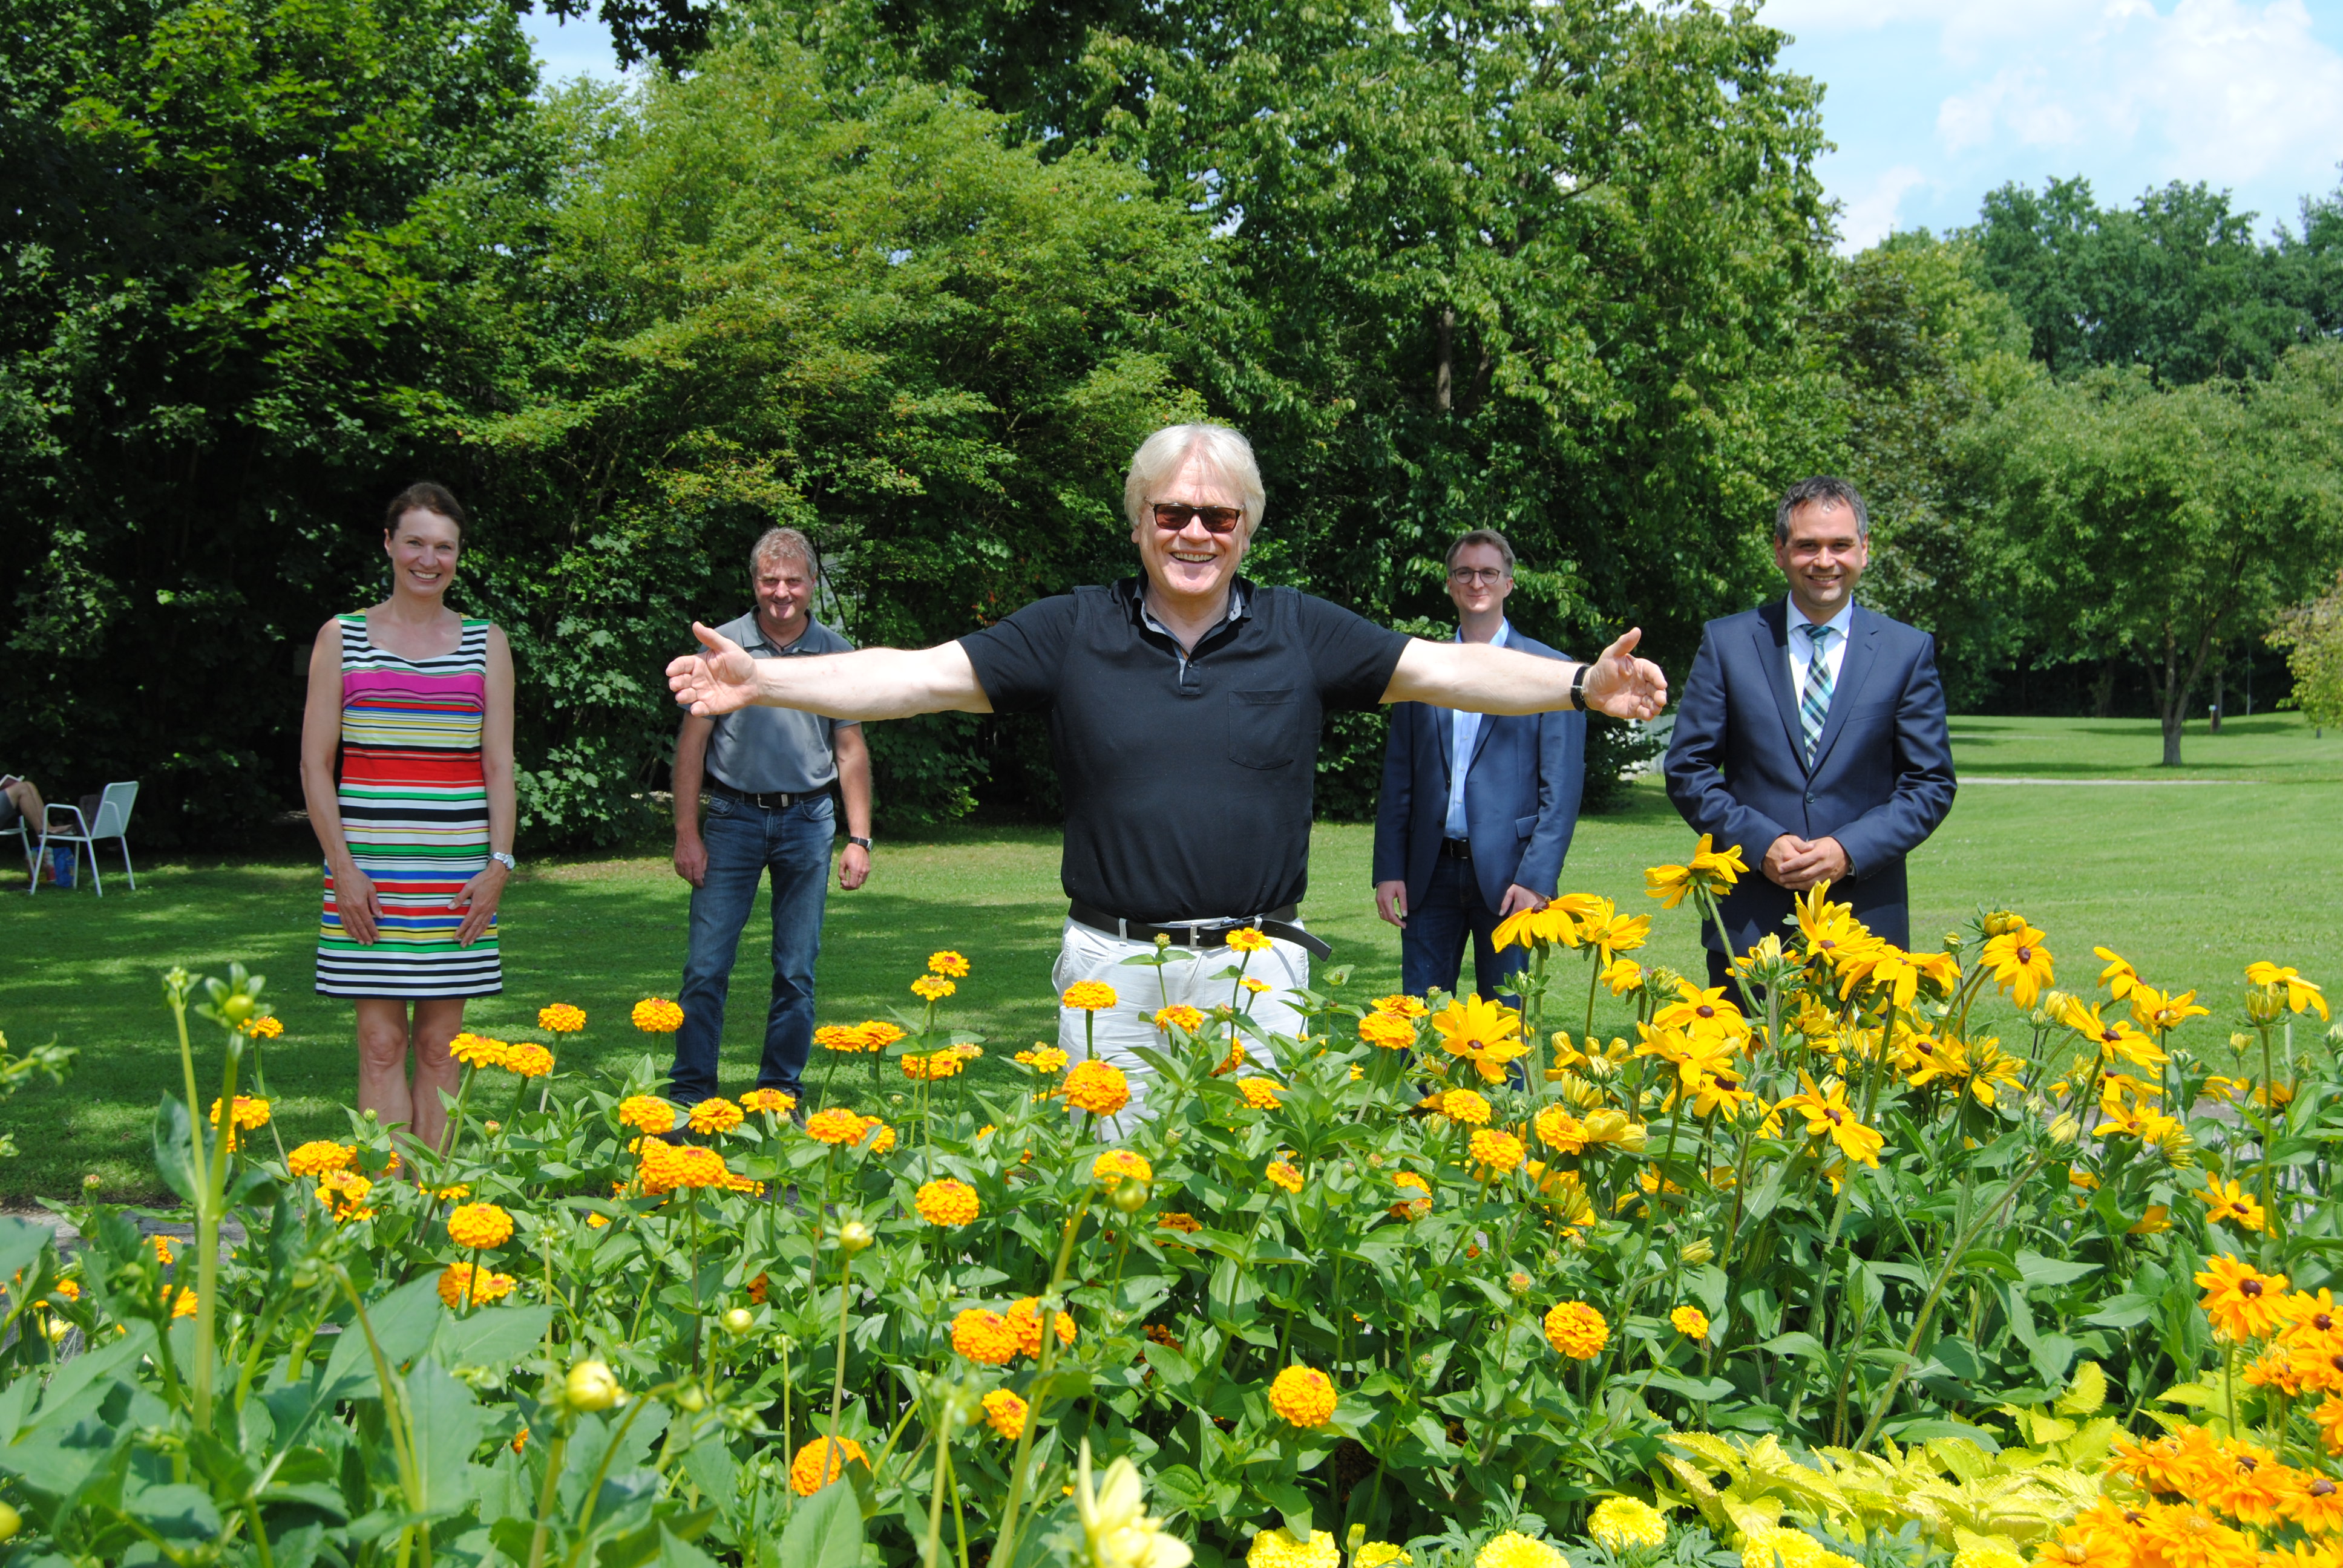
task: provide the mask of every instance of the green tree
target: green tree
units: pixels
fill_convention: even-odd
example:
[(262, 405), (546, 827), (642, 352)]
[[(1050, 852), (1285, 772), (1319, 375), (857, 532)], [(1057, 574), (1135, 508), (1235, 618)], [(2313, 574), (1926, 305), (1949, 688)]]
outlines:
[(2288, 649), (2288, 667), (2295, 681), (2293, 690), (2281, 705), (2298, 708), (2318, 727), (2343, 726), (2343, 571), (2338, 571), (2335, 583), (2324, 594), (2282, 611), (2266, 638), (2271, 645)]
[(2183, 720), (2219, 643), (2259, 632), (2280, 606), (2297, 599), (2330, 568), (2343, 542), (2343, 493), (2338, 493), (2333, 409), (2343, 397), (2343, 346), (2326, 345), (2288, 353), (2268, 382), (2215, 382), (2160, 389), (2141, 371), (2099, 370), (2075, 381), (2038, 385), (1966, 432), (1996, 546), (2030, 601), (2042, 648), (2056, 657), (2092, 658), (2123, 652), (2147, 661), (2162, 721), (2164, 763), (2179, 764)]

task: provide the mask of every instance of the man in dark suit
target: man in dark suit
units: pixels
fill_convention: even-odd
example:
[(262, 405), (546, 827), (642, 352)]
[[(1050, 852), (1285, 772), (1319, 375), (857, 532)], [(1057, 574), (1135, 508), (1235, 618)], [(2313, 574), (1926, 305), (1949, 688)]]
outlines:
[[(1956, 791), (1942, 688), (1930, 635), (1855, 605), (1852, 596), (1868, 560), (1868, 516), (1860, 496), (1843, 480), (1817, 477), (1793, 486), (1776, 509), (1775, 557), (1790, 585), (1787, 599), (1709, 622), (1685, 687), (1664, 767), (1669, 795), (1688, 823), (1723, 846), (1737, 844), (1752, 870), (1720, 904), (1727, 951), (1737, 955), (1782, 925), (1796, 894), (1825, 879), (1876, 935), (1903, 947), (1910, 940), (1905, 857), (1944, 820)], [(1724, 984), (1725, 955), (1714, 930), (1706, 932), (1712, 983)]]
[[(1456, 988), (1465, 943), (1473, 943), (1477, 994), (1494, 998), (1527, 959), (1521, 948), (1496, 954), (1489, 939), (1501, 920), (1553, 898), (1576, 819), (1583, 785), (1586, 716), (1579, 711), (1493, 717), (1404, 701), (1392, 709), (1373, 858), (1376, 900), (1382, 917), (1403, 930), (1403, 988), (1411, 994)], [(1459, 611), (1459, 641), (1487, 643), (1551, 658), (1564, 656), (1511, 628), (1503, 607), (1513, 586), (1514, 554), (1495, 530), (1474, 529), (1459, 538), (1447, 555), (1449, 592)]]

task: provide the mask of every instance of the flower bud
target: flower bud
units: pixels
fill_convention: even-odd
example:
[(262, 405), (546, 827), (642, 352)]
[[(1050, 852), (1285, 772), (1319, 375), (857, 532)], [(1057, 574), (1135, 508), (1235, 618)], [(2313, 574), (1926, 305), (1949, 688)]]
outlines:
[(625, 1395), (610, 1368), (599, 1359), (587, 1359), (571, 1366), (566, 1380), (565, 1393), (567, 1402), (572, 1409), (588, 1412), (605, 1411), (623, 1402)]
[(10, 1539), (18, 1533), (22, 1526), (22, 1516), (16, 1508), (5, 1503), (0, 1503), (0, 1541)]
[(2066, 1112), (2056, 1117), (2049, 1125), (2048, 1135), (2054, 1144), (2064, 1146), (2074, 1143), (2079, 1136), (2081, 1130), (2079, 1121), (2072, 1112)]
[(1149, 1194), (1147, 1185), (1134, 1179), (1126, 1179), (1117, 1187), (1111, 1198), (1115, 1208), (1124, 1214), (1135, 1214), (1147, 1203)]
[(240, 1024), (252, 1015), (256, 1003), (248, 995), (237, 994), (229, 997), (222, 1005), (220, 1010), (222, 1016), (231, 1024)]
[(866, 1224), (859, 1221), (851, 1221), (841, 1226), (837, 1236), (837, 1244), (850, 1256), (868, 1249), (875, 1240), (873, 1233)]
[(1704, 1237), (1695, 1240), (1683, 1248), (1680, 1254), (1681, 1262), (1691, 1265), (1705, 1264), (1712, 1261), (1715, 1255), (1714, 1244), (1710, 1239)]
[(680, 1409), (688, 1412), (696, 1413), (704, 1409), (708, 1402), (704, 1392), (697, 1385), (687, 1385), (675, 1393), (674, 1402)]
[(726, 1331), (736, 1335), (744, 1334), (751, 1331), (755, 1322), (753, 1314), (747, 1308), (736, 1307), (723, 1313), (720, 1322)]
[(289, 1282), (294, 1289), (305, 1292), (315, 1288), (320, 1281), (320, 1272), (314, 1261), (306, 1260), (295, 1267), (289, 1277)]
[(2248, 989), (2247, 996), (2247, 1017), (2257, 1022), (2269, 1022), (2283, 1017), (2288, 1011), (2285, 988), (2280, 985), (2271, 984)]

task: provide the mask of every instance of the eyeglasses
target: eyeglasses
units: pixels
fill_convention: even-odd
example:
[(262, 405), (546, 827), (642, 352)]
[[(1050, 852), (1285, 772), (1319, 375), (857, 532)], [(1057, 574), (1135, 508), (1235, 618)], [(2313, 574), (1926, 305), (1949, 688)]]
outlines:
[(1466, 586), (1493, 585), (1502, 580), (1505, 574), (1502, 568), (1455, 568), (1449, 574), (1453, 581)]
[(1175, 532), (1183, 530), (1192, 519), (1201, 521), (1206, 531), (1213, 535), (1226, 535), (1234, 529), (1243, 515), (1242, 508), (1216, 506), (1199, 507), (1176, 503), (1157, 503), (1151, 508), (1155, 521), (1160, 528)]

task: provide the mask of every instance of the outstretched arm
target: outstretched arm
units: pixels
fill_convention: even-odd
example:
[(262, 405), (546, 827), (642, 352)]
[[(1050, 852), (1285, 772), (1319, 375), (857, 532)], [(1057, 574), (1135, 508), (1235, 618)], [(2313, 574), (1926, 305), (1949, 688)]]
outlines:
[(870, 648), (838, 654), (758, 660), (716, 631), (695, 621), (693, 630), (704, 651), (673, 660), (667, 669), (678, 702), (695, 716), (714, 717), (754, 704), (797, 709), (846, 720), (888, 719), (945, 710), (990, 713), (992, 707), (963, 648), (956, 641), (918, 650)]
[[(1445, 708), (1494, 714), (1517, 715), (1571, 709), (1570, 689), (1579, 665), (1483, 644), (1436, 642), (1412, 640), (1403, 651), (1383, 699), (1386, 703), (1413, 700)], [(1630, 628), (1595, 660), (1584, 690), (1584, 708), (1623, 719), (1647, 719), (1656, 716), (1667, 703), (1667, 680), (1656, 665), (1632, 655), (1640, 639), (1640, 628)]]

